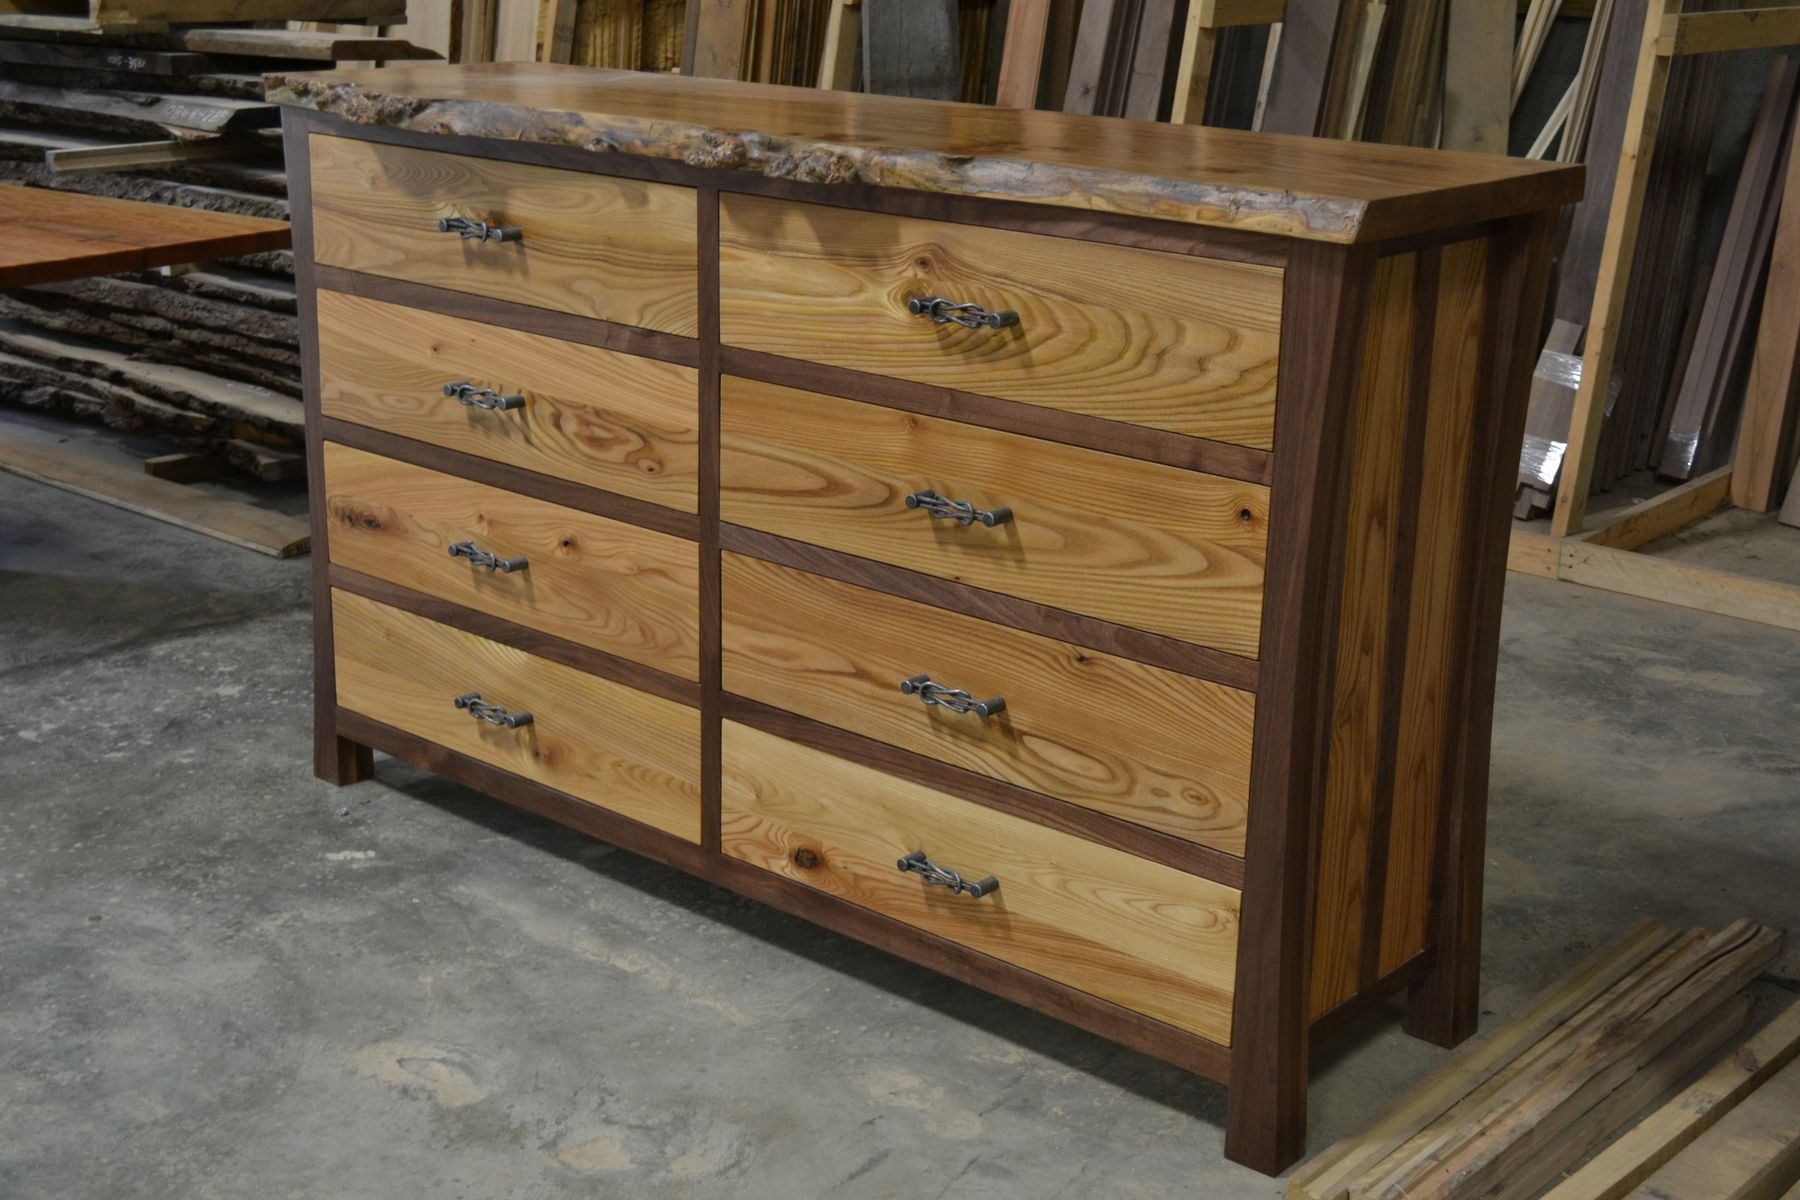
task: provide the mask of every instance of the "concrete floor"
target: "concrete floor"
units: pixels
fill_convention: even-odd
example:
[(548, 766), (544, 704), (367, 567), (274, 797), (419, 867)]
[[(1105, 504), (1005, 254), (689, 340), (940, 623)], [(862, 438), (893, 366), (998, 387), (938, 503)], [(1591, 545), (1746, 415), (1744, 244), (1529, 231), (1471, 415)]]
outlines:
[[(309, 777), (308, 564), (273, 560), (0, 474), (0, 872), (0, 1197), (308, 1198), (812, 1197), (1276, 1197), (1280, 1185), (1221, 1161), (1222, 1089), (384, 759), (375, 782), (336, 792)], [(1800, 636), (1515, 575), (1510, 581), (1494, 770), (1486, 1006), (1502, 1013), (1640, 915), (1717, 926), (1739, 915), (1800, 927)], [(1312, 1094), (1312, 1147), (1324, 1146), (1441, 1056), (1380, 1018), (1325, 1048)], [(1763, 1010), (1795, 989), (1800, 954), (1790, 948), (1759, 992)]]

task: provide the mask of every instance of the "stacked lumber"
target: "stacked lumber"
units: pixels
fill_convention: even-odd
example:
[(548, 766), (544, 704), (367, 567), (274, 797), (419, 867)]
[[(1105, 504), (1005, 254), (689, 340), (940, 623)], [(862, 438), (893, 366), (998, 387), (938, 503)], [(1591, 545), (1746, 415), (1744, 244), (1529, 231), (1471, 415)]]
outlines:
[[(9, 18), (0, 12), (0, 182), (282, 220), (289, 216), (276, 107), (265, 101), (261, 80), (264, 70), (327, 67), (336, 61), (420, 58), (430, 53), (367, 28), (335, 30), (184, 26), (148, 34), (156, 7), (94, 2), (80, 27)], [(102, 422), (122, 431), (151, 433), (262, 479), (291, 476), (302, 460), (300, 369), (291, 255), (284, 250), (215, 262), (0, 291), (0, 401)], [(353, 6), (297, 3), (269, 9), (274, 16), (351, 15)]]
[[(1600, 952), (1528, 1004), (1521, 1013), (1463, 1048), (1363, 1130), (1335, 1144), (1296, 1171), (1289, 1182), (1289, 1200), (1528, 1200), (1539, 1195), (1689, 1076), (1714, 1063), (1668, 1107), (1659, 1109), (1550, 1194), (1557, 1200), (1603, 1197), (1781, 1196), (1800, 1176), (1800, 1106), (1792, 1106), (1788, 1065), (1800, 1048), (1800, 1007), (1789, 1010), (1728, 1058), (1719, 1053), (1745, 1026), (1752, 1004), (1740, 993), (1780, 952), (1782, 933), (1743, 920), (1715, 933), (1677, 930), (1646, 922)], [(1719, 1151), (1753, 1129), (1760, 1153), (1735, 1160)], [(1770, 1191), (1690, 1188), (1691, 1181), (1710, 1176), (1719, 1184), (1752, 1180)], [(1755, 1088), (1782, 1083), (1763, 1100), (1747, 1100)], [(1745, 1112), (1741, 1120), (1712, 1111), (1735, 1104)], [(1681, 1185), (1658, 1191), (1662, 1180), (1678, 1177)]]

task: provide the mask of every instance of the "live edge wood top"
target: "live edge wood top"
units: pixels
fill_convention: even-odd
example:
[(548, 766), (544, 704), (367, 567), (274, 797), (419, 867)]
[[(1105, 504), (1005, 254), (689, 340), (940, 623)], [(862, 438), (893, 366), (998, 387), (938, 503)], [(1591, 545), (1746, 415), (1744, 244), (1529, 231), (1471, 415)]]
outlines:
[(431, 133), (534, 142), (675, 161), (697, 168), (745, 172), (805, 183), (866, 184), (953, 195), (1005, 199), (1341, 243), (1376, 241), (1503, 218), (1575, 202), (1583, 195), (1582, 168), (1509, 158), (862, 94), (549, 64), (500, 63), (458, 66), (404, 66), (267, 76), (269, 99), (339, 116), (355, 123)]

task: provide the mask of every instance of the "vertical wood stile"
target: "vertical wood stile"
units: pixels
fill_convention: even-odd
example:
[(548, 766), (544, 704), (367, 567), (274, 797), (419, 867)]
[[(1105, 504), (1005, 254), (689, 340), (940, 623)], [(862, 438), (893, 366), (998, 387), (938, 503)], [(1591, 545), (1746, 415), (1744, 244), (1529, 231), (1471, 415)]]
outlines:
[(1442, 810), (1438, 824), (1431, 939), (1434, 953), (1430, 970), (1408, 995), (1407, 1032), (1442, 1045), (1453, 1045), (1471, 1036), (1478, 1024), (1485, 838), (1500, 625), (1512, 520), (1508, 501), (1514, 489), (1516, 455), (1522, 438), (1529, 382), (1538, 352), (1557, 223), (1555, 214), (1540, 213), (1512, 220), (1505, 231), (1492, 238), (1487, 272), (1486, 317), (1481, 342), (1472, 465), (1463, 507), (1464, 571), (1457, 581), (1461, 630), (1453, 665), (1458, 689), (1452, 709), (1451, 754), (1444, 773)]
[(1264, 619), (1258, 682), (1259, 710), (1253, 748), (1252, 807), (1248, 831), (1226, 1144), (1229, 1157), (1272, 1174), (1285, 1168), (1302, 1150), (1306, 1107), (1309, 952), (1291, 952), (1309, 946), (1316, 838), (1326, 759), (1343, 557), (1346, 473), (1356, 369), (1374, 256), (1367, 248), (1295, 243), (1286, 269), (1284, 310), (1291, 335), (1283, 341), (1280, 379), (1284, 419), (1277, 427)]
[[(305, 448), (309, 480), (324, 480), (319, 373), (318, 328), (313, 266), (310, 154), (306, 144), (311, 124), (308, 115), (291, 108), (283, 110), (283, 150), (287, 162), (293, 260), (296, 280), (306, 433)], [(329, 580), (329, 518), (323, 503), (310, 504), (312, 589), (314, 626), (313, 657), (313, 743), (315, 776), (330, 783), (344, 786), (373, 776), (373, 750), (338, 735), (336, 720), (336, 674)]]
[(1370, 314), (1355, 405), (1346, 555), (1330, 742), (1319, 850), (1311, 988), (1311, 1015), (1315, 1018), (1354, 996), (1361, 987), (1367, 877), (1379, 783), (1378, 766), (1384, 733), (1393, 724), (1385, 715), (1391, 581), (1399, 558), (1400, 501), (1405, 477), (1416, 472), (1416, 460), (1405, 456), (1412, 396), (1415, 326), (1413, 318), (1421, 255), (1386, 257), (1377, 265), (1369, 299)]

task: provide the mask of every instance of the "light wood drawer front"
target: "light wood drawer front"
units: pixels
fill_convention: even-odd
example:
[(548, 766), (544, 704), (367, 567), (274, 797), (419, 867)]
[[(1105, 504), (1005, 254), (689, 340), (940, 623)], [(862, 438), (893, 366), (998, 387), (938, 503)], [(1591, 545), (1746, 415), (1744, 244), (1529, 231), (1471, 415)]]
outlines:
[[(728, 691), (961, 767), (1234, 854), (1243, 855), (1254, 706), (1253, 694), (730, 552), (723, 562), (724, 687)], [(974, 700), (1003, 699), (1003, 709), (987, 718), (925, 703), (920, 693), (903, 693), (900, 683), (923, 673), (942, 686), (968, 691)]]
[[(1282, 270), (1060, 238), (738, 195), (725, 195), (721, 211), (721, 337), (729, 345), (1265, 449), (1272, 447), (1282, 290)], [(934, 297), (1018, 313), (1016, 326), (969, 328), (909, 313), (909, 301)]]
[[(693, 189), (314, 134), (310, 137), (315, 257), (319, 263), (685, 336), (698, 333), (696, 204)], [(470, 240), (438, 228), (439, 220), (460, 218), (520, 230), (519, 241)]]
[[(324, 493), (330, 525), (328, 540), (331, 561), (360, 572), (451, 601), (691, 680), (699, 679), (699, 548), (684, 539), (512, 493), (335, 443), (326, 443)], [(490, 571), (466, 556), (451, 556), (450, 546), (467, 542), (502, 559), (526, 558), (522, 569)]]
[[(697, 512), (698, 372), (693, 368), (324, 290), (317, 295), (320, 351), (320, 388), (324, 415), (689, 512)], [(444, 389), (459, 383), (492, 392), (464, 403)], [(523, 401), (517, 408), (493, 408), (498, 402)]]
[[(699, 711), (340, 590), (332, 591), (337, 704), (366, 717), (693, 842), (700, 841), (700, 715)], [(493, 724), (456, 705), (457, 698), (471, 695), (510, 714), (530, 713), (532, 722), (514, 729)]]
[[(1013, 817), (729, 721), (723, 728), (722, 847), (726, 854), (1223, 1044), (1229, 1042), (1239, 922), (1239, 892), (1226, 886)], [(980, 898), (950, 892), (896, 866), (900, 858), (917, 851), (974, 882), (992, 873), (999, 889)]]
[[(736, 377), (722, 380), (722, 520), (1251, 657), (1258, 649), (1269, 492), (1267, 487)], [(990, 512), (1010, 507), (1012, 520), (990, 527), (936, 518), (905, 499), (927, 491)]]

